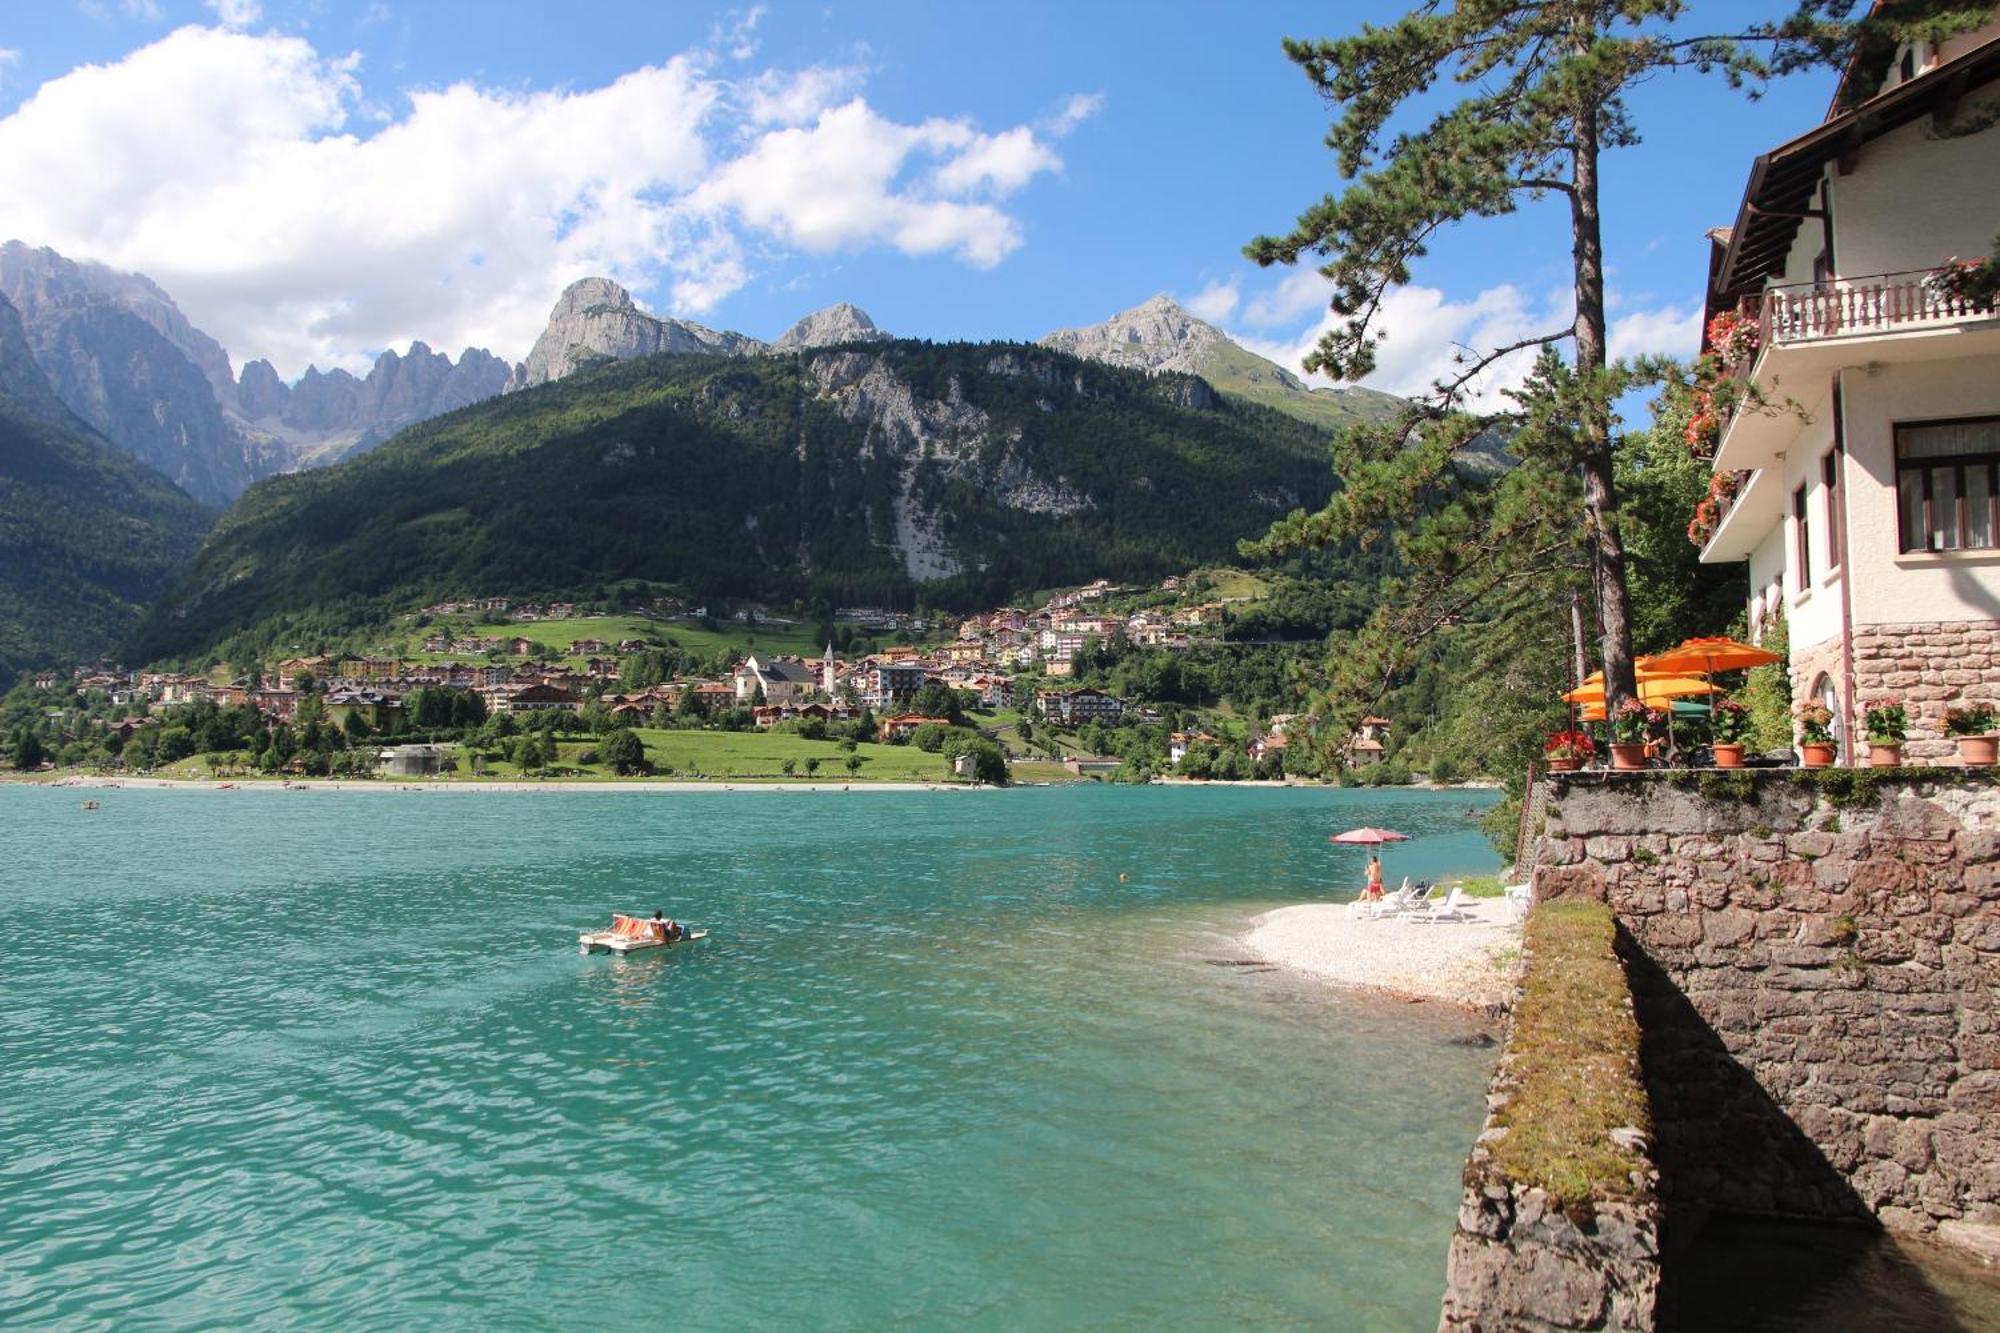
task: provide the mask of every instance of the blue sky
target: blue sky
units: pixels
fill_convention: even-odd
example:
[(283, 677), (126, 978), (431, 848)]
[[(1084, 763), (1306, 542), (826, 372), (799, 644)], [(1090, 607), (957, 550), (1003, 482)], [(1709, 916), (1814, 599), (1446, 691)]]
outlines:
[[(389, 0), (51, 0), (0, 25), (0, 175), (37, 182), (0, 200), (0, 233), (152, 274), (241, 361), (263, 354), (290, 378), (311, 362), (361, 367), (379, 349), (420, 337), (450, 352), (470, 342), (519, 359), (564, 281), (598, 271), (626, 280), (647, 308), (771, 338), (807, 310), (850, 299), (895, 333), (935, 338), (1023, 338), (1101, 318), (1164, 290), (1281, 360), (1307, 344), (1324, 308), (1319, 290), (1240, 259), (1250, 236), (1280, 229), (1337, 179), (1322, 139), (1329, 113), (1278, 49), (1282, 35), (1331, 35), (1392, 9), (1350, 4), (771, 4), (761, 8), (674, 3), (519, 4)], [(1606, 168), (1607, 247), (1621, 350), (1690, 351), (1705, 262), (1703, 229), (1731, 221), (1752, 156), (1817, 123), (1832, 87), (1829, 75), (1785, 80), (1754, 104), (1713, 79), (1687, 74), (1642, 88), (1634, 107), (1648, 143), (1613, 156)], [(1568, 248), (1557, 217), (1541, 214), (1472, 225), (1442, 239), (1393, 313), (1381, 386), (1408, 391), (1432, 373), (1453, 340), (1500, 339), (1564, 301)], [(1702, 5), (1717, 21), (1782, 5)]]

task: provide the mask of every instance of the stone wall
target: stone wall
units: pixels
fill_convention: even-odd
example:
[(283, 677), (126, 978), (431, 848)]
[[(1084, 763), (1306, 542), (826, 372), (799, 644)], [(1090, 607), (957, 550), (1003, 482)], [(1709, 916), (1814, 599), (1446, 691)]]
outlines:
[(1671, 1215), (1728, 1212), (1813, 1219), (1876, 1219), (1895, 1227), (1927, 1231), (1945, 1219), (2000, 1223), (2000, 789), (1986, 774), (1748, 771), (1736, 774), (1557, 775), (1535, 855), (1535, 902), (1575, 896), (1608, 902), (1622, 926), (1640, 1028), (1663, 1200)]
[(1857, 693), (1856, 722), (1859, 728), (1863, 707), (1872, 700), (1891, 695), (1905, 701), (1909, 716), (1909, 738), (1904, 753), (1910, 763), (1950, 763), (1957, 750), (1953, 741), (1943, 733), (1942, 714), (1947, 707), (1964, 702), (2000, 702), (2000, 621), (1927, 624), (1892, 624), (1855, 626), (1853, 651)]

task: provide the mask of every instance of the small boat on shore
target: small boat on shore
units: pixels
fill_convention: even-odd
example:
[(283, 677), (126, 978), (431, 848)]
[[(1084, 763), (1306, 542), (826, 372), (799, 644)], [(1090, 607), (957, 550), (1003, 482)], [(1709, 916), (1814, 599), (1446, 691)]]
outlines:
[(696, 930), (683, 928), (682, 933), (671, 939), (667, 938), (659, 923), (651, 919), (627, 914), (614, 914), (612, 927), (608, 930), (583, 932), (578, 935), (579, 953), (587, 955), (601, 950), (619, 956), (654, 948), (668, 948), (697, 941), (706, 937), (709, 933), (706, 929)]

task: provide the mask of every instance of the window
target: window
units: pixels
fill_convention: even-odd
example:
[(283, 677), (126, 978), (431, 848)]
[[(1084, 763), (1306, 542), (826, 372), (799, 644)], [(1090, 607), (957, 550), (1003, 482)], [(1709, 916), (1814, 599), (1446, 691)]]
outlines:
[(1792, 508), (1795, 527), (1795, 544), (1796, 588), (1803, 592), (1811, 587), (1810, 547), (1807, 512), (1807, 486), (1803, 483), (1794, 491)]
[(1841, 564), (1840, 480), (1842, 449), (1837, 445), (1822, 459), (1822, 477), (1825, 502), (1825, 541), (1827, 564), (1830, 571)]
[(1901, 547), (1904, 552), (1994, 548), (2000, 544), (2000, 417), (1896, 426), (1896, 448)]

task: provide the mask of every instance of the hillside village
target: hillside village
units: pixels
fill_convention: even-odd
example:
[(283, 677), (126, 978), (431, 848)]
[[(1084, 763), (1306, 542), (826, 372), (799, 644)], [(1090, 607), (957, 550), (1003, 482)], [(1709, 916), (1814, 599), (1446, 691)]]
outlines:
[[(598, 616), (570, 601), (530, 602), (495, 596), (441, 601), (401, 618), (375, 651), (290, 656), (228, 678), (224, 672), (129, 671), (102, 663), (40, 672), (27, 684), (50, 699), (74, 698), (86, 707), (47, 706), (50, 721), (74, 720), (76, 742), (19, 760), (143, 769), (214, 751), (197, 736), (159, 744), (167, 727), (195, 712), (236, 717), (236, 739), (254, 767), (285, 774), (432, 776), (466, 771), (454, 749), (473, 752), (472, 773), (508, 775), (565, 768), (558, 738), (623, 730), (767, 733), (942, 753), (939, 773), (966, 779), (979, 771), (972, 738), (992, 743), (991, 777), (1025, 761), (1049, 778), (1270, 777), (1318, 775), (1317, 762), (1285, 761), (1301, 716), (1282, 710), (1232, 725), (1213, 710), (1182, 710), (1090, 680), (1099, 661), (1127, 652), (1179, 655), (1222, 646), (1229, 618), (1251, 598), (1199, 573), (1140, 588), (1103, 579), (1051, 594), (1035, 608), (1003, 607), (950, 621), (864, 606), (838, 608), (832, 619), (850, 650), (772, 651), (755, 643), (796, 641), (806, 628), (747, 608), (733, 612), (725, 631), (704, 606), (653, 597), (627, 617)], [(1358, 768), (1381, 761), (1390, 720), (1376, 716), (1350, 738), (1343, 759)], [(473, 728), (492, 741), (540, 735), (547, 752), (501, 743), (491, 765), (479, 759)], [(709, 624), (736, 645), (703, 654), (684, 645)], [(645, 750), (619, 773), (659, 771)], [(617, 638), (580, 632), (607, 624), (624, 626)], [(586, 766), (599, 759), (586, 744), (571, 742)], [(239, 771), (235, 759), (211, 760), (211, 771)], [(333, 744), (298, 742), (305, 728)], [(770, 776), (796, 776), (796, 759)]]

